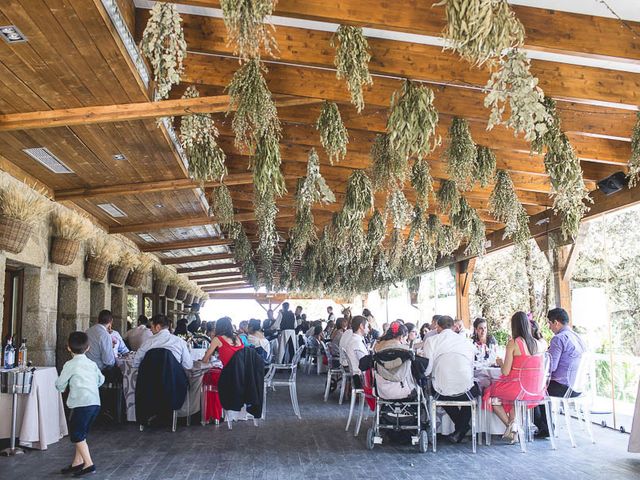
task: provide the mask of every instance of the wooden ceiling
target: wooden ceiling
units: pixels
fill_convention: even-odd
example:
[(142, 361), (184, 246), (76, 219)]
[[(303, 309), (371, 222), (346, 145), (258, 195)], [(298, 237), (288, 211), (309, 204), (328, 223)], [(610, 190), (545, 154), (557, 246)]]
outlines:
[[(439, 37), (444, 26), (444, 11), (426, 2), (411, 0), (278, 0), (275, 13), (297, 26), (277, 26), (274, 35), (280, 49), (276, 57), (264, 57), (269, 70), (265, 77), (273, 94), (293, 101), (280, 103), (278, 114), (283, 124), (282, 159), (289, 193), (277, 201), (280, 211), (276, 225), (283, 239), (293, 222), (295, 204), (293, 195), (297, 178), (305, 174), (308, 151), (314, 146), (320, 155), (322, 174), (336, 194), (337, 204), (313, 208), (318, 227), (325, 225), (343, 201), (347, 177), (354, 168), (368, 168), (370, 147), (376, 134), (385, 131), (389, 99), (404, 77), (425, 82), (433, 89), (440, 118), (438, 132), (443, 138), (454, 115), (468, 119), (475, 142), (495, 150), (499, 167), (510, 171), (519, 198), (531, 216), (544, 215), (551, 204), (549, 180), (540, 155), (530, 155), (528, 143), (503, 127), (485, 130), (490, 111), (484, 107), (482, 88), (490, 77), (487, 68), (474, 68), (451, 52), (429, 44), (424, 36)], [(150, 119), (98, 123), (94, 121), (46, 128), (0, 131), (0, 166), (14, 175), (37, 180), (48, 187), (59, 201), (72, 202), (98, 218), (113, 233), (122, 233), (137, 243), (143, 251), (153, 251), (212, 290), (240, 286), (228, 243), (210, 217), (205, 197), (213, 184), (199, 185), (188, 179), (186, 168), (165, 130)], [(596, 182), (618, 171), (626, 171), (636, 107), (640, 102), (640, 72), (619, 65), (640, 66), (640, 44), (631, 30), (640, 31), (640, 24), (627, 22), (631, 29), (622, 27), (619, 20), (529, 7), (513, 6), (527, 33), (526, 47), (532, 57), (532, 70), (546, 94), (556, 99), (563, 126), (579, 156), (588, 190), (595, 190)], [(0, 25), (16, 24), (29, 40), (12, 46), (0, 41), (0, 115), (69, 108), (106, 106), (148, 101), (150, 97), (104, 7), (101, 0), (10, 0), (0, 3)], [(178, 100), (188, 84), (196, 84), (202, 96), (221, 96), (238, 66), (222, 20), (215, 17), (218, 0), (179, 0), (188, 48), (183, 84), (172, 90), (171, 97)], [(370, 68), (375, 84), (365, 90), (366, 107), (359, 115), (350, 103), (346, 86), (335, 78), (334, 51), (330, 43), (332, 25), (344, 23), (384, 30), (384, 35), (373, 33), (368, 38), (372, 56)], [(250, 237), (256, 236), (248, 155), (234, 147), (229, 115), (214, 113), (222, 147), (227, 155), (228, 179), (238, 220), (243, 222)], [(319, 98), (337, 102), (350, 137), (347, 159), (331, 166), (323, 151), (314, 125), (320, 111)], [(117, 0), (127, 26), (138, 41), (146, 24), (148, 1)], [(36, 146), (46, 147), (72, 169), (74, 174), (53, 174), (21, 151)], [(476, 187), (465, 195), (486, 223), (488, 232), (498, 232), (504, 226), (491, 218), (486, 206), (492, 187)], [(440, 147), (428, 158), (436, 185), (448, 176)], [(113, 219), (97, 206), (112, 202), (128, 216)], [(376, 195), (376, 206), (384, 207), (384, 194)], [(300, 22), (296, 19), (329, 22), (322, 24)], [(114, 154), (125, 154), (126, 160), (113, 160)], [(140, 234), (154, 236), (145, 242)]]

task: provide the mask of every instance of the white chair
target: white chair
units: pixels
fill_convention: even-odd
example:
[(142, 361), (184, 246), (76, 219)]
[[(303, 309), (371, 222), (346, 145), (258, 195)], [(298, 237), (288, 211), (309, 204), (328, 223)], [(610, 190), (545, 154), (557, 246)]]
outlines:
[(351, 385), (353, 385), (352, 372), (348, 366), (348, 358), (344, 349), (340, 348), (340, 353), (339, 358), (340, 364), (342, 368), (342, 377), (341, 381), (340, 388), (339, 404), (342, 405), (346, 389), (347, 380)]
[[(363, 388), (355, 388), (354, 376), (359, 376), (362, 386), (363, 384), (362, 374), (355, 374), (351, 373), (351, 394), (350, 407), (348, 419), (345, 429), (347, 432), (352, 418), (357, 397), (359, 397), (359, 413), (358, 418), (354, 432), (354, 436), (358, 435), (364, 411), (365, 395)], [(348, 365), (349, 372), (353, 372), (355, 371), (350, 358), (344, 349), (341, 349), (341, 356), (345, 358)]]
[(324, 401), (327, 402), (330, 391), (332, 381), (335, 377), (336, 383), (343, 378), (344, 374), (344, 370), (342, 366), (337, 359), (335, 359), (331, 352), (331, 350), (324, 342), (321, 345), (324, 352), (327, 357), (327, 377), (324, 396)]
[(315, 339), (310, 338), (312, 337), (306, 337), (305, 340), (306, 347), (305, 351), (305, 355), (306, 373), (309, 374), (313, 366), (313, 360), (316, 359), (317, 371), (317, 375), (320, 375), (321, 368), (322, 362), (322, 349), (320, 345), (314, 342)]
[[(571, 426), (571, 412), (570, 407), (573, 406), (578, 420), (588, 432), (591, 442), (596, 443), (593, 436), (590, 413), (592, 401), (591, 388), (591, 380), (588, 375), (592, 360), (591, 355), (585, 352), (581, 357), (577, 367), (570, 368), (568, 372), (568, 378), (574, 378), (573, 382), (566, 392), (563, 397), (547, 396), (551, 403), (551, 414), (547, 413), (547, 418), (552, 417), (552, 425), (558, 414), (559, 406), (562, 405), (568, 434), (573, 448), (577, 447), (576, 446)], [(556, 427), (554, 436), (558, 437), (558, 430)]]
[[(431, 426), (432, 448), (433, 452), (436, 452), (437, 445), (436, 424), (436, 413), (437, 407), (451, 406), (471, 409), (472, 452), (476, 454), (477, 444), (477, 407), (478, 403), (477, 399), (468, 392), (461, 392), (455, 395), (447, 395), (447, 397), (466, 396), (467, 400), (454, 400), (442, 399), (443, 394), (439, 393), (435, 387), (436, 393), (429, 392)], [(447, 352), (434, 359), (432, 374), (434, 378), (438, 378), (438, 373), (443, 370), (449, 370), (453, 368), (461, 375), (469, 375), (468, 384), (473, 384), (473, 360), (458, 352)]]
[[(304, 347), (300, 346), (295, 352), (291, 363), (287, 364), (271, 364), (268, 371), (265, 376), (264, 383), (264, 393), (262, 419), (266, 419), (267, 391), (269, 387), (275, 390), (275, 386), (285, 386), (289, 387), (290, 395), (293, 409), (296, 416), (301, 419), (297, 396), (296, 381), (298, 364), (301, 359)], [(289, 371), (289, 377), (286, 379), (276, 379), (275, 376), (278, 372), (286, 372)]]

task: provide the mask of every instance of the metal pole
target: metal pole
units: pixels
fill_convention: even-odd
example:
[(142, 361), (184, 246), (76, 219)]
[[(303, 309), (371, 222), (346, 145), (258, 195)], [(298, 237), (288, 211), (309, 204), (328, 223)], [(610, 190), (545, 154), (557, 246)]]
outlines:
[(13, 456), (19, 454), (23, 454), (24, 450), (20, 447), (16, 448), (16, 434), (17, 412), (17, 393), (16, 388), (14, 383), (13, 389), (12, 402), (12, 421), (11, 426), (10, 447), (1, 451), (0, 453), (4, 456)]

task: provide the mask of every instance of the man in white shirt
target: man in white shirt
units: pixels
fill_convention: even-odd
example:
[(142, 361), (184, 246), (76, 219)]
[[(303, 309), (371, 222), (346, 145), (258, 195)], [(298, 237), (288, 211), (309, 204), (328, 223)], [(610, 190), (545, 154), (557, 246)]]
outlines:
[(191, 369), (193, 366), (193, 361), (186, 342), (177, 336), (171, 334), (169, 330), (171, 321), (164, 315), (159, 314), (154, 316), (151, 320), (153, 336), (147, 339), (138, 350), (135, 356), (133, 364), (134, 368), (139, 368), (147, 352), (152, 349), (159, 348), (163, 348), (169, 350), (180, 364), (186, 369)]
[(138, 326), (128, 331), (125, 336), (125, 340), (128, 344), (130, 349), (134, 351), (138, 350), (147, 338), (148, 339), (154, 335), (148, 327), (148, 320), (146, 316), (142, 315), (138, 319)]
[(333, 308), (332, 306), (328, 306), (327, 309), (327, 322), (336, 320), (335, 316), (333, 312)]
[[(355, 316), (352, 320), (351, 329), (352, 333), (347, 344), (345, 346), (345, 350), (348, 358), (353, 368), (352, 374), (358, 375), (358, 381), (360, 372), (359, 363), (360, 359), (369, 354), (368, 349), (365, 341), (365, 337), (368, 333), (369, 328), (367, 319), (362, 316)], [(357, 389), (361, 387), (356, 379), (355, 381)]]
[(425, 336), (424, 340), (426, 341), (426, 339), (438, 334), (437, 326), (438, 322), (438, 319), (442, 316), (438, 315), (433, 315), (429, 332), (426, 333)]
[[(466, 339), (464, 335), (459, 335), (453, 331), (454, 320), (448, 316), (440, 316), (437, 321), (437, 334), (426, 339), (424, 343), (422, 352), (423, 356), (430, 360), (425, 374), (432, 374), (432, 383), (434, 398), (444, 400), (466, 400), (473, 399), (479, 395), (479, 389), (474, 382), (473, 369), (475, 350), (471, 342)], [(448, 437), (455, 443), (460, 443), (468, 431), (471, 418), (471, 409), (467, 407), (462, 408), (453, 406), (443, 407), (455, 425), (455, 432)]]
[[(347, 350), (347, 346), (350, 343), (353, 332), (352, 328), (349, 326), (344, 332), (340, 338), (339, 344), (338, 344), (340, 351), (343, 349)], [(342, 359), (342, 362), (341, 362), (344, 367), (348, 366), (346, 359)]]

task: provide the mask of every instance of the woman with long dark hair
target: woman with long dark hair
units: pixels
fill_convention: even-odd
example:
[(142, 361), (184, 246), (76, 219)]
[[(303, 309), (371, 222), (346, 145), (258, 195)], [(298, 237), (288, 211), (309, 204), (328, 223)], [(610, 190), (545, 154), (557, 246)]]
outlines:
[(222, 317), (216, 321), (215, 330), (216, 335), (212, 340), (209, 348), (202, 359), (204, 363), (208, 362), (213, 354), (218, 350), (218, 356), (223, 365), (226, 365), (237, 351), (243, 348), (243, 343), (236, 334), (233, 326), (232, 321), (229, 317)]
[[(484, 391), (483, 400), (484, 407), (494, 411), (506, 427), (503, 438), (511, 443), (515, 442), (517, 438), (513, 404), (516, 398), (524, 400), (541, 400), (543, 396), (535, 394), (543, 371), (543, 356), (538, 354), (540, 350), (539, 342), (533, 337), (529, 320), (525, 312), (516, 312), (511, 319), (511, 340), (507, 343), (506, 352), (504, 360), (498, 358), (497, 362), (501, 369), (502, 376), (488, 388)], [(492, 406), (492, 400), (499, 400), (500, 404)]]

